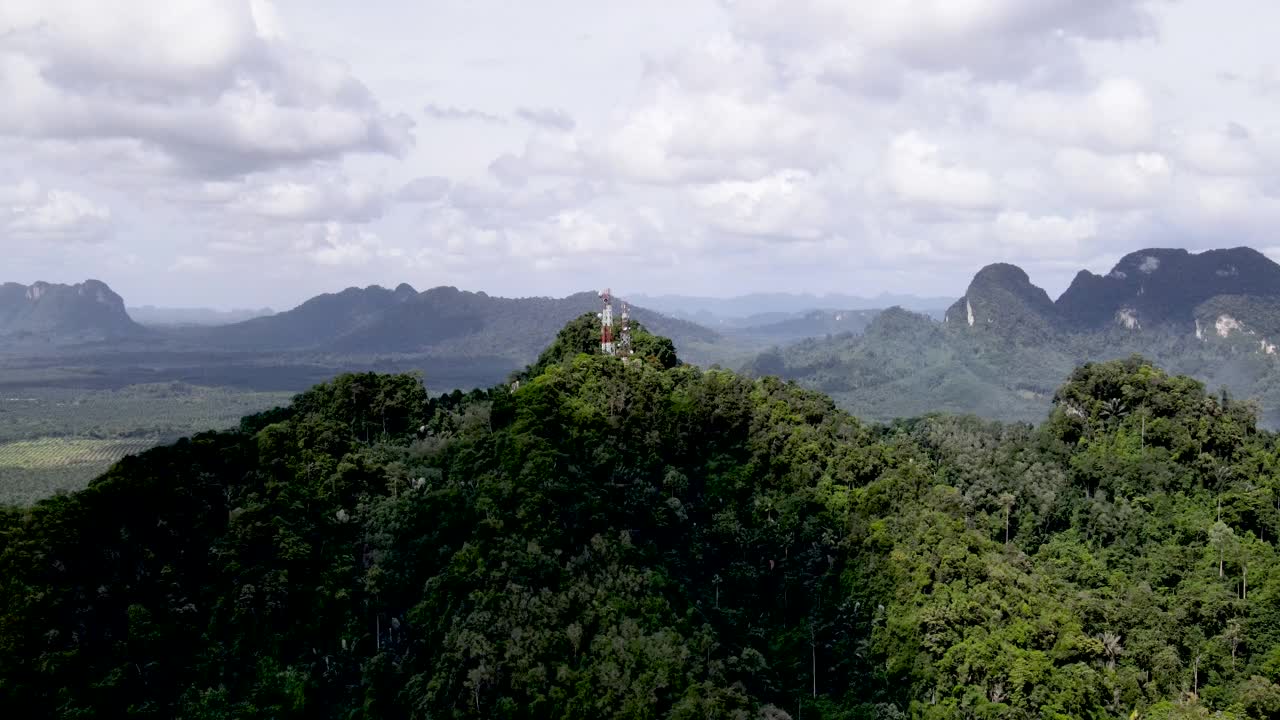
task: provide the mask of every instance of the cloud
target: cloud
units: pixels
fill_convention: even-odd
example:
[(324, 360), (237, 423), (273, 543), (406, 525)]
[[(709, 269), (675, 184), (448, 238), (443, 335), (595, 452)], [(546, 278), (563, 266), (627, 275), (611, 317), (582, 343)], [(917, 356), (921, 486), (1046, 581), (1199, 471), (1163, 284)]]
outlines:
[(708, 225), (724, 232), (763, 237), (798, 239), (814, 239), (823, 235), (830, 220), (830, 207), (820, 182), (810, 173), (800, 170), (783, 170), (766, 177), (752, 181), (728, 181), (690, 187), (689, 193), (694, 203), (702, 212)]
[(1125, 78), (1110, 78), (1100, 81), (1089, 93), (1077, 94), (1055, 92), (1011, 93), (996, 101), (992, 114), (1004, 127), (1053, 143), (1078, 145), (1101, 150), (1135, 150), (1151, 148), (1155, 141), (1155, 120), (1152, 102), (1141, 83)]
[(15, 185), (0, 186), (0, 241), (19, 243), (45, 243), (96, 242), (101, 240), (111, 231), (112, 215), (108, 207), (75, 192), (44, 187), (32, 180), (26, 180)]
[(1092, 212), (1072, 217), (1053, 215), (1036, 216), (1020, 211), (1006, 211), (998, 214), (993, 225), (996, 237), (1007, 247), (1016, 247), (1022, 255), (1064, 257), (1074, 257), (1080, 250), (1082, 243), (1097, 238), (1099, 231), (1099, 220)]
[(422, 203), (433, 203), (444, 199), (448, 194), (452, 186), (452, 182), (448, 178), (436, 176), (423, 176), (409, 181), (400, 189), (396, 196), (401, 202)]
[(1050, 82), (1078, 76), (1083, 69), (1077, 40), (1116, 40), (1153, 35), (1155, 25), (1145, 0), (964, 0), (903, 0), (899, 2), (849, 2), (845, 0), (721, 0), (739, 33), (777, 47), (792, 49), (829, 44), (851, 43), (894, 58), (897, 62), (914, 69), (931, 72), (965, 72), (978, 79)]
[(885, 177), (889, 187), (899, 198), (912, 203), (962, 209), (988, 208), (995, 204), (995, 182), (985, 170), (969, 168), (943, 159), (939, 147), (924, 139), (919, 133), (913, 131), (898, 135), (891, 142), (885, 162)]
[(293, 249), (314, 264), (323, 266), (348, 267), (365, 265), (375, 259), (392, 259), (402, 257), (402, 249), (386, 246), (376, 234), (364, 229), (346, 226), (336, 221), (308, 226), (302, 234), (293, 244)]
[(1280, 138), (1258, 136), (1238, 123), (1230, 122), (1221, 127), (1179, 133), (1176, 142), (1176, 148), (1180, 161), (1197, 172), (1209, 175), (1226, 176), (1252, 175), (1280, 169)]
[(753, 100), (732, 94), (688, 95), (674, 85), (662, 88), (653, 102), (635, 111), (608, 135), (584, 141), (588, 164), (632, 181), (654, 183), (702, 182), (719, 179), (754, 179), (769, 174), (777, 163), (806, 169), (820, 163), (821, 147), (816, 119), (792, 108), (781, 97)]
[(10, 0), (0, 7), (0, 91), (7, 105), (0, 117), (0, 134), (80, 141), (133, 140), (158, 150), (192, 173), (233, 175), (361, 153), (401, 156), (413, 144), (410, 119), (383, 111), (371, 93), (340, 62), (293, 46), (282, 39), (275, 13), (265, 0), (139, 0), (105, 5), (87, 0)]
[(424, 107), (424, 114), (429, 118), (442, 121), (472, 121), (491, 124), (506, 124), (506, 118), (475, 109), (429, 104)]
[(1164, 155), (1159, 153), (1143, 153), (1110, 155), (1077, 148), (1068, 148), (1057, 152), (1052, 165), (1065, 185), (1079, 200), (1103, 208), (1117, 209), (1149, 207), (1161, 200), (1170, 188), (1173, 175), (1172, 165)]
[(385, 210), (385, 197), (382, 189), (363, 181), (354, 181), (342, 176), (334, 176), (304, 179), (294, 178), (251, 178), (237, 188), (236, 195), (229, 203), (229, 210), (275, 221), (304, 222), (338, 221), (347, 222), (367, 222), (380, 216)]
[(216, 264), (212, 259), (206, 256), (198, 255), (179, 255), (167, 269), (171, 272), (196, 273), (206, 272), (215, 268)]
[(575, 121), (566, 111), (556, 108), (522, 108), (516, 110), (516, 116), (525, 121), (537, 127), (564, 132), (572, 131), (575, 127)]

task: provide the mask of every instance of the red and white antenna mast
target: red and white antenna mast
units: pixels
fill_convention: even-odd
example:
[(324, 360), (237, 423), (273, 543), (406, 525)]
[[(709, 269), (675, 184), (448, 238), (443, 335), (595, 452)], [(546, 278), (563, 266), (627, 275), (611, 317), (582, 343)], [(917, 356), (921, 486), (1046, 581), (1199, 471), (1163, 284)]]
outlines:
[(615, 348), (613, 338), (613, 318), (611, 300), (611, 293), (609, 289), (605, 289), (601, 294), (604, 304), (601, 316), (601, 352), (605, 355), (615, 355)]

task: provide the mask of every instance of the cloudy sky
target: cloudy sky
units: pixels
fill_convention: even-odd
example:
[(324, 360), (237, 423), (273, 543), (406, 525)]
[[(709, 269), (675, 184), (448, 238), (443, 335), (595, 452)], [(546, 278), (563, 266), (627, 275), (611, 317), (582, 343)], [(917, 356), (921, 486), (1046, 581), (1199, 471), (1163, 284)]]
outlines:
[(978, 267), (997, 260), (1016, 261), (1055, 296), (1081, 266), (1104, 273), (1121, 254), (1143, 247), (1280, 246), (1280, 57), (1274, 48), (1280, 8), (1273, 0), (441, 0), (408, 3), (400, 0), (3, 0), (0, 7), (0, 280), (107, 281), (133, 304), (287, 307), (313, 294), (369, 283), (455, 286), (505, 295), (560, 295), (604, 285), (626, 292), (728, 295), (751, 291), (959, 294)]

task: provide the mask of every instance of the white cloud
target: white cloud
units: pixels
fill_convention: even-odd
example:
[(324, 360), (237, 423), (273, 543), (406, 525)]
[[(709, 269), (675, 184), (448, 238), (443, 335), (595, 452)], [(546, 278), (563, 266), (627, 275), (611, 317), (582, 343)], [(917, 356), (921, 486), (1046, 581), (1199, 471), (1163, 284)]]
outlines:
[(1119, 39), (1151, 34), (1153, 26), (1144, 0), (902, 0), (898, 2), (850, 2), (846, 0), (722, 0), (741, 33), (784, 47), (805, 47), (817, 44), (853, 42), (893, 56), (906, 65), (929, 71), (964, 71), (981, 78), (1050, 80), (1080, 72), (1077, 39)]
[(660, 88), (652, 102), (628, 115), (613, 133), (587, 143), (587, 156), (612, 174), (639, 182), (672, 183), (728, 178), (753, 179), (767, 174), (776, 162), (807, 167), (820, 161), (819, 129), (814, 118), (794, 111), (782, 98), (752, 99), (729, 93), (687, 94), (674, 82)]
[(303, 180), (292, 178), (268, 179), (252, 178), (239, 187), (235, 198), (229, 205), (231, 210), (271, 220), (313, 222), (324, 221), (364, 222), (380, 216), (384, 209), (384, 190), (361, 181), (353, 181), (343, 177), (332, 177)]
[[(1150, 244), (1238, 244), (1273, 233), (1280, 186), (1280, 115), (1266, 93), (1276, 77), (1269, 30), (1280, 12), (1260, 0), (1229, 8), (1207, 0), (661, 0), (656, 7), (568, 0), (553, 7), (502, 6), (509, 23), (493, 25), (493, 1), (388, 9), (298, 0), (0, 1), (0, 178), (23, 178), (39, 167), (41, 186), (9, 187), (0, 202), (0, 230), (11, 247), (18, 226), (26, 238), (109, 239), (75, 254), (86, 273), (112, 257), (128, 257), (136, 286), (182, 293), (203, 284), (206, 299), (223, 294), (217, 273), (196, 273), (205, 259), (263, 295), (360, 281), (446, 283), (504, 293), (573, 291), (594, 274), (623, 271), (634, 286), (699, 291), (709, 267), (721, 268), (716, 291), (843, 286), (854, 278), (878, 289), (963, 288), (975, 268), (1002, 259), (1060, 272)], [(9, 254), (9, 273), (30, 275), (56, 261)], [(1207, 61), (1202, 53), (1205, 33), (1233, 39)]]
[(1116, 209), (1149, 207), (1163, 199), (1171, 187), (1173, 168), (1168, 159), (1160, 153), (1144, 153), (1108, 155), (1077, 148), (1069, 148), (1058, 151), (1053, 162), (1055, 170), (1068, 189), (1080, 200), (1097, 207)]
[(293, 249), (317, 265), (342, 267), (364, 265), (376, 258), (398, 258), (404, 254), (400, 248), (387, 247), (377, 235), (364, 229), (349, 227), (337, 222), (328, 222), (311, 226), (294, 242)]
[(1273, 137), (1260, 137), (1238, 123), (1231, 122), (1217, 129), (1203, 129), (1179, 134), (1175, 142), (1180, 160), (1190, 168), (1207, 175), (1251, 175), (1280, 169), (1280, 141)]
[(1150, 148), (1155, 140), (1155, 113), (1151, 99), (1140, 83), (1128, 78), (1107, 78), (1086, 94), (1074, 94), (1057, 92), (999, 93), (991, 114), (1001, 123), (1012, 130), (1054, 143), (1079, 145), (1102, 150), (1136, 150)]
[(1006, 211), (997, 215), (994, 222), (995, 233), (1006, 247), (1017, 247), (1021, 253), (1030, 253), (1042, 257), (1047, 256), (1070, 257), (1079, 252), (1082, 243), (1097, 238), (1099, 230), (1098, 218), (1092, 213), (1071, 217), (1055, 215), (1035, 216), (1019, 211)]
[(103, 239), (111, 229), (112, 216), (108, 207), (75, 192), (43, 187), (31, 179), (14, 185), (0, 187), (0, 241), (23, 243), (68, 242), (94, 242)]
[(812, 174), (802, 170), (787, 169), (754, 181), (728, 181), (691, 187), (689, 193), (694, 203), (703, 213), (710, 226), (726, 232), (755, 236), (804, 239), (813, 239), (823, 234), (829, 221), (830, 209), (825, 194), (826, 190)]
[(215, 268), (216, 264), (212, 259), (206, 256), (198, 255), (179, 255), (167, 269), (172, 272), (195, 273), (206, 272)]
[(369, 91), (341, 63), (285, 43), (265, 0), (138, 0), (106, 4), (85, 0), (8, 0), (0, 10), (0, 94), (6, 98), (6, 111), (0, 115), (0, 132), (32, 138), (60, 138), (84, 141), (130, 139), (160, 150), (192, 171), (233, 174), (361, 152), (401, 155), (412, 143), (411, 120), (383, 112)]
[(986, 171), (966, 167), (944, 159), (938, 146), (928, 141), (917, 132), (911, 131), (896, 136), (890, 144), (885, 162), (885, 177), (891, 190), (899, 197), (908, 202), (954, 208), (986, 208), (995, 204), (995, 183)]
[(397, 198), (403, 202), (426, 203), (433, 203), (444, 199), (448, 194), (452, 185), (448, 178), (436, 176), (426, 176), (416, 178), (406, 183), (397, 194)]

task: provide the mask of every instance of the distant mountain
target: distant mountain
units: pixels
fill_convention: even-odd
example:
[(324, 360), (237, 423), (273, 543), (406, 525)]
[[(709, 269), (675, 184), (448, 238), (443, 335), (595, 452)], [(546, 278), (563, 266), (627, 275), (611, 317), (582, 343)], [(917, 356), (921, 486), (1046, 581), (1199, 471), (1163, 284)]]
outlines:
[(120, 296), (99, 280), (88, 280), (82, 283), (72, 285), (37, 282), (29, 286), (13, 283), (0, 284), (0, 336), (57, 341), (86, 341), (139, 336), (145, 330), (131, 319)]
[[(501, 357), (524, 363), (531, 361), (569, 320), (599, 309), (602, 303), (595, 292), (583, 292), (564, 298), (503, 298), (441, 286), (419, 293), (406, 284), (391, 291), (375, 285), (364, 289), (350, 288), (340, 293), (318, 296), (289, 311), (205, 331), (200, 338), (209, 345), (227, 349), (288, 350), (349, 355), (381, 354), (426, 355), (441, 357)], [(681, 344), (714, 343), (717, 333), (689, 322), (668, 317), (634, 306), (631, 311), (637, 320)]]
[(980, 269), (962, 298), (949, 307), (942, 325), (898, 309), (884, 312), (861, 335), (814, 339), (760, 355), (747, 366), (752, 373), (777, 375), (827, 393), (856, 414), (879, 420), (931, 412), (973, 413), (1001, 420), (1039, 420), (1048, 411), (1054, 388), (1071, 369), (1083, 363), (1141, 354), (1176, 372), (1195, 376), (1212, 389), (1227, 387), (1235, 397), (1260, 401), (1265, 425), (1280, 428), (1280, 266), (1250, 248), (1189, 253), (1182, 250), (1145, 249), (1125, 256), (1106, 277), (1083, 271), (1056, 303), (1018, 267), (1004, 263)]
[(778, 344), (784, 344), (808, 338), (845, 333), (861, 334), (881, 312), (880, 310), (811, 310), (806, 312), (788, 315), (772, 313), (749, 318), (755, 322), (748, 323), (746, 319), (738, 326), (723, 330), (724, 334), (737, 338), (749, 339)]
[(129, 314), (138, 324), (156, 326), (214, 326), (231, 324), (274, 314), (275, 311), (270, 308), (221, 310), (209, 308), (189, 308), (159, 307), (148, 305), (128, 308)]
[(769, 313), (795, 314), (818, 309), (833, 310), (837, 309), (856, 310), (882, 309), (897, 306), (920, 312), (937, 311), (945, 308), (953, 302), (953, 298), (923, 297), (882, 293), (872, 297), (841, 294), (828, 294), (754, 293), (735, 297), (721, 298), (678, 295), (635, 295), (631, 298), (638, 304), (666, 314), (712, 325), (722, 322), (730, 324), (736, 319)]
[(1146, 249), (1126, 255), (1107, 275), (1101, 276), (1082, 270), (1055, 304), (1062, 319), (1071, 329), (1095, 330), (1118, 324), (1133, 329), (1169, 325), (1188, 332), (1195, 324), (1195, 308), (1219, 295), (1270, 297), (1280, 296), (1280, 266), (1256, 250), (1241, 247), (1193, 254), (1181, 249)]
[(271, 350), (315, 349), (327, 346), (364, 325), (373, 322), (381, 313), (417, 295), (417, 291), (406, 283), (392, 290), (375, 285), (364, 288), (350, 287), (340, 292), (316, 296), (290, 310), (273, 315), (208, 329), (199, 336), (203, 341), (222, 349)]
[(1026, 338), (1042, 338), (1056, 331), (1058, 324), (1058, 312), (1044, 290), (1032, 284), (1026, 272), (1018, 266), (1004, 263), (983, 267), (974, 277), (963, 297), (948, 309), (944, 321), (949, 325), (1016, 335)]

